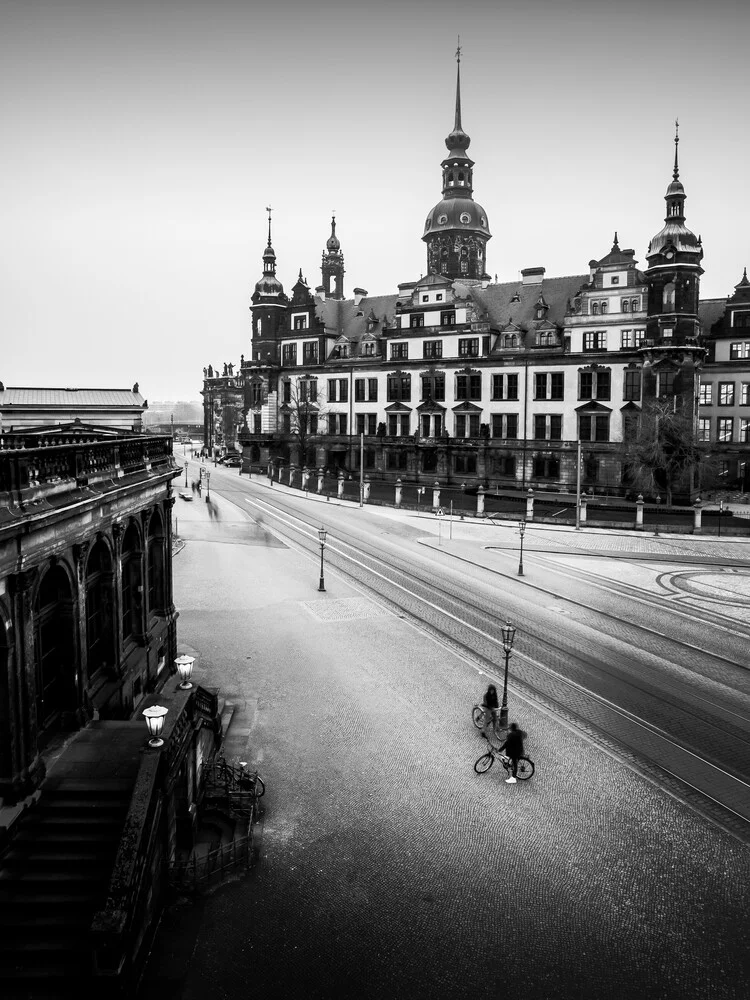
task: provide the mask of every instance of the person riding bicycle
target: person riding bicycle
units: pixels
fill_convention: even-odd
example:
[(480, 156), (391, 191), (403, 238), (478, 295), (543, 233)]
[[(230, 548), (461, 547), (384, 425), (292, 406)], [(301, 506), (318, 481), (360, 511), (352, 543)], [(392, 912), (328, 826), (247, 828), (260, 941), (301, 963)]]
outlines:
[(519, 729), (516, 723), (512, 722), (509, 726), (505, 740), (499, 749), (501, 753), (504, 751), (511, 761), (512, 769), (511, 776), (505, 779), (506, 783), (516, 783), (517, 767), (519, 759), (524, 756), (524, 747), (523, 743), (526, 733)]
[(484, 709), (484, 725), (482, 733), (483, 737), (488, 739), (488, 731), (494, 732), (495, 724), (499, 707), (498, 695), (494, 685), (490, 683), (483, 698), (482, 705)]

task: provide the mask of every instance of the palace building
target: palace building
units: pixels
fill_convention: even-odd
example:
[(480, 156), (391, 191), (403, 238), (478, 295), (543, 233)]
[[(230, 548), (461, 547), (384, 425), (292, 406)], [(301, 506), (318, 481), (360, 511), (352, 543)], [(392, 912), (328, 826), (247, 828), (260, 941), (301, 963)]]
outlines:
[[(344, 295), (344, 259), (334, 217), (321, 262), (322, 284), (311, 290), (301, 272), (288, 295), (278, 277), (269, 216), (262, 274), (251, 297), (252, 333), (248, 355), (218, 371), (204, 368), (204, 444), (214, 455), (241, 449), (248, 463), (359, 471), (360, 456), (371, 478), (500, 488), (569, 489), (576, 484), (577, 441), (582, 441), (582, 486), (618, 495), (630, 487), (623, 443), (635, 434), (645, 403), (660, 399), (689, 417), (699, 440), (713, 443), (724, 484), (750, 483), (747, 454), (750, 449), (750, 285), (745, 274), (730, 300), (699, 300), (703, 242), (686, 225), (684, 186), (680, 179), (677, 131), (672, 178), (665, 193), (665, 221), (649, 244), (642, 269), (633, 249), (622, 249), (616, 232), (609, 249), (577, 274), (552, 278), (542, 266), (524, 268), (518, 281), (498, 283), (489, 278), (486, 253), (491, 234), (487, 213), (474, 198), (474, 161), (468, 156), (470, 138), (462, 126), (459, 60), (454, 124), (441, 165), (442, 197), (427, 215), (422, 238), (426, 245), (427, 276), (399, 284), (397, 294), (371, 296), (362, 287)], [(684, 482), (681, 494), (688, 499), (697, 495), (698, 482)]]

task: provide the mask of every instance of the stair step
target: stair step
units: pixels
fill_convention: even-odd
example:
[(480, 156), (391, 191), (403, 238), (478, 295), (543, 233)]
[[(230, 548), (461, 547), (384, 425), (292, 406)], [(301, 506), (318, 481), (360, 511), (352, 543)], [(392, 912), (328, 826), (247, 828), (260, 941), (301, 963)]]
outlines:
[(67, 777), (56, 778), (55, 776), (49, 776), (45, 781), (42, 787), (43, 795), (56, 794), (74, 794), (78, 795), (101, 794), (115, 794), (121, 797), (130, 797), (134, 786), (133, 779), (102, 778), (94, 779), (75, 779)]
[(41, 851), (63, 851), (68, 850), (86, 852), (93, 850), (99, 852), (111, 852), (119, 839), (120, 825), (111, 837), (100, 835), (98, 830), (87, 829), (87, 836), (57, 829), (53, 830), (47, 830), (46, 825), (36, 830), (21, 830), (13, 840), (12, 847), (27, 850), (36, 848)]
[(4, 934), (0, 944), (0, 967), (19, 966), (30, 960), (38, 960), (47, 955), (59, 957), (61, 952), (66, 956), (75, 953), (79, 955), (90, 953), (91, 947), (87, 933), (83, 933), (79, 930), (70, 930), (54, 935), (44, 931), (30, 936), (26, 930), (24, 935)]
[(105, 853), (92, 851), (88, 852), (54, 851), (47, 850), (43, 851), (13, 850), (2, 858), (2, 868), (10, 872), (16, 872), (20, 869), (27, 869), (32, 870), (36, 868), (46, 871), (52, 868), (58, 867), (63, 869), (75, 866), (79, 868), (93, 869), (105, 871), (111, 869), (114, 861), (114, 853), (111, 849)]
[(37, 871), (28, 869), (12, 875), (6, 870), (0, 870), (0, 886), (6, 888), (9, 881), (20, 888), (28, 884), (50, 883), (71, 884), (85, 884), (101, 882), (102, 878), (101, 871), (92, 872), (84, 870), (76, 871)]
[(78, 795), (43, 797), (42, 795), (35, 810), (42, 813), (75, 810), (85, 813), (102, 810), (102, 811), (119, 813), (126, 812), (129, 802), (121, 797), (108, 798), (99, 796), (86, 797)]
[(11, 911), (0, 908), (0, 938), (12, 937), (14, 933), (26, 935), (32, 932), (41, 934), (63, 932), (74, 934), (87, 934), (90, 928), (91, 918), (91, 907), (88, 902), (84, 905), (74, 905), (69, 912), (54, 911), (50, 912)]

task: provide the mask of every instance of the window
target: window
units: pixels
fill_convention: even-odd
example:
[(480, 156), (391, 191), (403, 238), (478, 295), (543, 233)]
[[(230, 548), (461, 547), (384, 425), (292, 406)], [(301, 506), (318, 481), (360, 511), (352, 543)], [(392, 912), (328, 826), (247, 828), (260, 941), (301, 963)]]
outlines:
[(411, 378), (408, 374), (404, 376), (389, 376), (387, 382), (387, 399), (389, 402), (398, 401), (411, 401)]
[(318, 364), (318, 344), (315, 342), (303, 343), (303, 365)]
[(440, 321), (441, 326), (454, 326), (456, 322), (456, 314), (454, 310), (450, 310), (441, 312)]
[(562, 440), (562, 419), (561, 415), (552, 415), (536, 414), (534, 417), (534, 438), (546, 440)]
[(699, 393), (699, 401), (700, 405), (712, 405), (713, 401), (713, 383), (705, 383), (701, 382)]
[(391, 346), (391, 360), (404, 360), (408, 359), (408, 343), (404, 342), (399, 343), (393, 343)]
[(442, 358), (443, 353), (442, 350), (442, 340), (423, 341), (423, 358)]
[(669, 282), (664, 285), (663, 292), (663, 312), (673, 312), (675, 308), (675, 282)]
[(255, 413), (253, 416), (253, 434), (262, 434), (262, 415), (259, 413)]
[[(730, 343), (730, 360), (750, 359), (750, 341), (746, 341), (743, 342)], [(750, 316), (750, 312), (746, 315)]]
[(550, 331), (544, 331), (536, 334), (536, 346), (555, 346), (556, 342), (556, 338), (554, 333)]
[(445, 377), (444, 373), (436, 373), (432, 375), (422, 376), (422, 400), (431, 399), (437, 401), (444, 401), (445, 397)]
[(421, 435), (426, 438), (433, 437), (440, 437), (442, 432), (442, 416), (439, 414), (422, 414), (421, 421)]
[(662, 329), (661, 334), (663, 339), (668, 340), (672, 338), (673, 332), (673, 327), (666, 327)]
[(296, 342), (291, 344), (284, 344), (282, 350), (282, 364), (286, 366), (296, 366), (297, 362), (297, 346)]
[(542, 478), (555, 479), (559, 478), (559, 459), (554, 455), (534, 454), (532, 463), (533, 475), (536, 478)]
[(493, 400), (518, 400), (518, 374), (513, 373), (511, 374), (493, 374), (492, 379), (492, 396)]
[(733, 406), (735, 401), (734, 382), (719, 382), (718, 387), (718, 406)]
[(604, 351), (607, 347), (607, 335), (606, 331), (585, 331), (583, 338), (583, 351)]
[(534, 377), (535, 379), (535, 399), (543, 399), (562, 400), (564, 397), (564, 374), (560, 372), (558, 373), (536, 373)]
[(405, 470), (407, 467), (407, 455), (405, 450), (400, 449), (397, 451), (388, 451), (386, 455), (386, 465), (389, 470)]
[(630, 309), (631, 313), (640, 311), (640, 298), (632, 298), (630, 302)]
[(291, 434), (291, 416), (288, 412), (282, 415), (282, 431), (286, 434)]
[(718, 418), (718, 433), (717, 438), (719, 442), (727, 443), (733, 441), (733, 418)]
[(291, 381), (286, 381), (283, 383), (282, 394), (283, 403), (287, 404), (291, 403)]
[(698, 441), (703, 442), (710, 442), (710, 428), (711, 422), (710, 418), (699, 418), (698, 423)]
[(410, 314), (410, 328), (415, 329), (424, 327), (424, 314), (421, 313), (417, 314)]
[(298, 330), (307, 329), (308, 324), (307, 319), (309, 318), (305, 315), (295, 315), (293, 318), (293, 329)]
[(361, 356), (374, 356), (375, 352), (375, 343), (372, 341), (366, 341), (361, 346)]
[(547, 373), (538, 373), (534, 375), (535, 383), (535, 399), (547, 399)]
[(621, 349), (631, 349), (636, 348), (642, 345), (645, 339), (645, 329), (629, 329), (621, 331)]
[(376, 434), (377, 426), (377, 414), (360, 414), (356, 414), (356, 435), (362, 434), (372, 436)]
[(476, 456), (473, 452), (467, 453), (459, 453), (454, 456), (454, 471), (457, 473), (476, 474), (477, 462)]
[(348, 402), (348, 381), (345, 379), (328, 379), (328, 402)]
[(317, 435), (318, 431), (318, 414), (312, 413), (308, 415), (309, 427), (309, 433), (312, 435)]
[(474, 357), (479, 355), (479, 338), (459, 338), (458, 345), (460, 357)]
[(410, 414), (388, 414), (388, 432), (389, 436), (408, 436), (410, 432)]
[(333, 413), (328, 415), (328, 434), (334, 434), (347, 435), (347, 414), (337, 414)]
[(502, 349), (517, 348), (519, 345), (519, 340), (517, 334), (504, 334), (501, 339), (501, 345)]
[(591, 399), (609, 400), (611, 395), (611, 374), (609, 370), (597, 370), (593, 371), (579, 371), (579, 400)]
[(492, 436), (496, 438), (514, 440), (518, 438), (518, 414), (492, 414)]
[(317, 379), (305, 379), (299, 381), (299, 398), (300, 402), (317, 402)]
[(480, 430), (480, 421), (479, 414), (472, 414), (468, 415), (462, 414), (457, 414), (455, 419), (456, 423), (456, 437), (461, 438), (465, 438), (469, 437), (474, 438), (479, 436)]
[(429, 295), (424, 294), (426, 295), (422, 295), (421, 299), (422, 303), (428, 303), (429, 301)]
[(674, 396), (675, 392), (674, 388), (676, 372), (660, 372), (657, 376), (657, 396)]
[(456, 375), (456, 391), (455, 398), (458, 400), (481, 400), (481, 374), (472, 374), (470, 375)]
[(251, 407), (255, 408), (261, 406), (263, 402), (263, 384), (259, 382), (254, 382), (250, 384)]
[(355, 380), (354, 386), (355, 392), (355, 401), (361, 402), (366, 401), (377, 401), (377, 392), (378, 384), (376, 378), (360, 378)]
[(623, 394), (624, 401), (636, 401), (640, 400), (641, 394), (641, 371), (624, 371)]
[(740, 405), (745, 406), (750, 405), (750, 382), (743, 382), (741, 384)]
[(742, 443), (750, 443), (750, 418), (742, 417), (739, 422), (739, 441)]
[(579, 424), (579, 438), (583, 441), (609, 441), (609, 427), (610, 419), (609, 415), (592, 415), (580, 414), (578, 422)]
[(739, 312), (734, 312), (732, 318), (732, 328), (746, 328), (750, 327), (750, 312), (746, 311), (741, 311)]
[(493, 464), (494, 471), (499, 475), (503, 476), (514, 477), (516, 473), (516, 461), (515, 456), (508, 456), (500, 455), (494, 457)]
[(629, 312), (630, 301), (627, 299), (623, 299), (621, 302), (621, 311), (626, 313)]
[(620, 280), (618, 276), (612, 276), (611, 279), (611, 284), (614, 285), (618, 285)]

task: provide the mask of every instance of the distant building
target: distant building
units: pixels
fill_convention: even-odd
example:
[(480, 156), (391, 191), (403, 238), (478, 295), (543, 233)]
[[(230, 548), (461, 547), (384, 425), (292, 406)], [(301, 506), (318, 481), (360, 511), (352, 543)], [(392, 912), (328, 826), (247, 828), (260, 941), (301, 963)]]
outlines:
[(37, 786), (43, 777), (39, 753), (57, 733), (75, 731), (93, 718), (128, 719), (146, 694), (159, 688), (169, 675), (176, 653), (176, 614), (173, 601), (171, 546), (172, 481), (177, 475), (169, 438), (73, 423), (44, 429), (9, 432), (0, 436), (0, 800), (13, 801)]
[[(645, 268), (640, 269), (633, 249), (622, 249), (616, 232), (609, 253), (590, 261), (587, 272), (554, 278), (541, 266), (524, 268), (519, 281), (499, 282), (488, 274), (486, 251), (491, 235), (486, 211), (474, 199), (473, 161), (468, 154), (470, 139), (461, 126), (460, 74), (457, 79), (454, 127), (445, 141), (448, 154), (441, 162), (442, 198), (428, 213), (421, 239), (426, 243), (426, 275), (399, 284), (397, 294), (372, 296), (361, 287), (345, 298), (343, 254), (334, 219), (321, 262), (322, 283), (312, 291), (301, 272), (289, 295), (277, 276), (270, 217), (262, 271), (251, 298), (251, 353), (236, 365), (203, 369), (204, 444), (217, 454), (241, 445), (248, 462), (360, 470), (383, 479), (503, 488), (576, 489), (578, 440), (582, 445), (582, 486), (600, 492), (626, 494), (634, 483), (623, 444), (637, 434), (643, 411), (661, 404), (684, 414), (725, 467), (727, 481), (747, 481), (750, 436), (746, 396), (750, 377), (750, 326), (745, 325), (748, 305), (743, 282), (729, 303), (699, 300), (703, 242), (685, 224), (685, 189), (680, 179), (677, 132), (672, 177), (666, 189), (664, 223), (648, 244)], [(701, 485), (687, 472), (674, 495), (694, 499)], [(704, 412), (711, 383), (715, 381), (721, 410)], [(547, 232), (541, 225), (541, 249)]]
[(179, 401), (149, 401), (147, 410), (144, 414), (144, 427), (154, 430), (160, 433), (174, 433), (175, 437), (185, 434), (194, 437), (203, 437), (203, 407), (200, 401)]
[(76, 419), (91, 425), (140, 432), (143, 427), (143, 416), (148, 404), (141, 394), (137, 383), (130, 389), (5, 387), (0, 382), (0, 431), (4, 432), (21, 430), (42, 425), (65, 424)]

